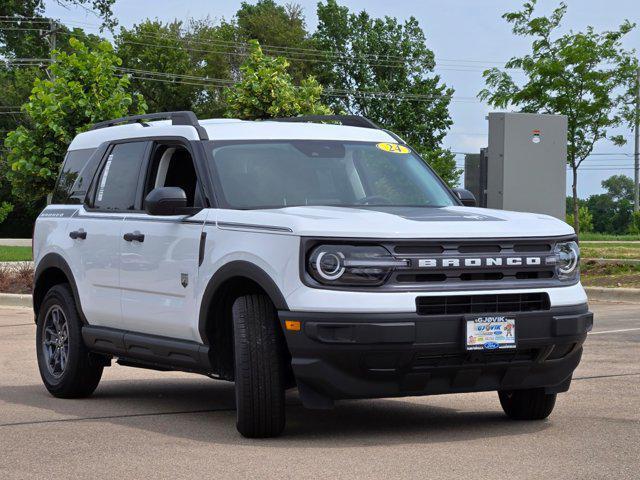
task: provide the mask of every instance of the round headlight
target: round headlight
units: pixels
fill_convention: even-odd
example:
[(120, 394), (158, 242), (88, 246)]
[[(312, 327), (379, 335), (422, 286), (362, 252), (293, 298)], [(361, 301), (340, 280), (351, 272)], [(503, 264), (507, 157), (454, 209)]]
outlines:
[(556, 266), (558, 275), (561, 278), (572, 277), (576, 272), (579, 265), (579, 248), (576, 242), (566, 242), (557, 244), (555, 250), (557, 258), (557, 262)]
[(321, 244), (309, 251), (307, 261), (307, 273), (317, 282), (324, 285), (349, 286), (371, 286), (382, 285), (395, 268), (402, 268), (408, 266), (408, 261), (403, 259), (397, 259), (384, 247), (377, 245)]
[(319, 275), (326, 280), (335, 280), (342, 276), (345, 271), (344, 262), (344, 254), (341, 252), (332, 252), (322, 251), (317, 256), (315, 263), (316, 269)]

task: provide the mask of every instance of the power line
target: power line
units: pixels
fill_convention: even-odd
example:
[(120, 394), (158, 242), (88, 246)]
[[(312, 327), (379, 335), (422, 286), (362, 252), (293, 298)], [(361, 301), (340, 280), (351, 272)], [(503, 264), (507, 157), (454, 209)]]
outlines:
[[(360, 98), (393, 99), (399, 99), (409, 101), (432, 101), (440, 99), (448, 99), (454, 102), (466, 102), (481, 103), (476, 97), (461, 97), (445, 95), (430, 95), (406, 93), (398, 93), (386, 91), (371, 91), (336, 89), (326, 89), (321, 95), (339, 98), (348, 98), (353, 97)], [(230, 86), (236, 83), (232, 80), (163, 72), (159, 72), (122, 67), (117, 67), (116, 70), (121, 72), (135, 74), (131, 77), (138, 80), (148, 80), (167, 83), (178, 83), (188, 85), (205, 87), (218, 86)], [(49, 59), (23, 58), (25, 59), (6, 59), (5, 61), (9, 63), (20, 63), (23, 65), (35, 65), (38, 63), (47, 63), (52, 61)]]
[[(353, 53), (268, 45), (264, 44), (260, 46), (266, 54), (285, 55), (289, 60), (320, 63), (349, 64), (356, 62), (362, 62), (372, 67), (383, 67), (392, 68), (406, 65), (406, 63), (421, 60), (417, 58), (387, 54), (364, 54), (354, 55)], [(212, 45), (222, 48), (247, 48), (250, 44), (246, 42), (217, 40), (211, 39), (206, 41), (196, 40), (192, 38), (183, 38), (176, 35), (148, 34), (137, 32), (135, 36), (157, 40), (173, 40), (187, 45), (186, 49), (200, 53), (209, 53), (226, 54), (245, 57), (248, 53), (225, 50), (217, 50), (206, 48), (193, 48), (190, 44), (203, 45)], [(480, 67), (475, 63), (491, 63), (500, 64), (505, 63), (500, 61), (487, 61), (459, 59), (441, 59), (444, 62), (450, 62), (441, 65), (435, 64), (434, 68), (445, 71), (478, 72), (483, 71), (484, 67)], [(138, 42), (124, 39), (120, 43), (161, 48), (179, 49), (179, 47), (154, 43)], [(17, 27), (1, 28), (5, 30), (39, 31), (43, 29), (19, 26)], [(73, 35), (73, 32), (59, 32), (65, 35)], [(65, 22), (69, 23), (81, 23), (79, 22)], [(436, 56), (436, 62), (440, 59)], [(90, 26), (97, 29), (97, 26)]]
[[(282, 46), (277, 46), (266, 44), (260, 44), (263, 51), (270, 50), (268, 51), (279, 52), (288, 55), (294, 54), (309, 57), (336, 57), (340, 58), (347, 57), (354, 57), (353, 53), (345, 52), (340, 52), (306, 48)], [(138, 32), (134, 35), (154, 39), (164, 39), (173, 40), (186, 43), (193, 43), (207, 46), (212, 44), (220, 46), (235, 47), (249, 47), (249, 42), (229, 41), (217, 39), (210, 39), (205, 41), (188, 38), (179, 37), (175, 35), (157, 34), (157, 35)], [(403, 64), (408, 61), (414, 61), (418, 59), (399, 55), (387, 54), (361, 54), (356, 59), (368, 58), (374, 61), (381, 61), (385, 63), (392, 62), (396, 64)], [(487, 63), (504, 64), (504, 61), (491, 61), (477, 60), (453, 59), (434, 57), (437, 60), (458, 63), (462, 62), (471, 63)], [(472, 68), (479, 68), (474, 65), (456, 65)]]
[[(115, 69), (124, 73), (131, 73), (132, 78), (140, 80), (148, 80), (173, 84), (179, 83), (184, 84), (205, 87), (220, 87), (234, 85), (236, 82), (232, 80), (174, 74), (163, 72), (156, 72), (120, 67)], [(333, 97), (352, 97), (386, 99), (390, 100), (399, 99), (409, 101), (431, 101), (444, 98), (447, 98), (455, 102), (480, 102), (473, 97), (458, 97), (442, 95), (433, 95), (407, 94), (384, 91), (373, 91), (330, 89), (326, 89), (321, 95)], [(162, 78), (153, 78), (157, 76)]]
[[(261, 48), (276, 51), (304, 54), (308, 56), (347, 56), (352, 55), (347, 52), (342, 52), (330, 51), (312, 48), (295, 47), (269, 44), (261, 44)], [(182, 38), (177, 36), (160, 34), (156, 35), (148, 34), (137, 32), (136, 35), (155, 39), (162, 38), (205, 45), (214, 44), (230, 46), (248, 46), (249, 42), (227, 41), (218, 39), (216, 40), (197, 40), (190, 38)], [(457, 59), (455, 58), (435, 57), (435, 59), (445, 62), (462, 63), (496, 64), (503, 65), (508, 61), (502, 60)], [(362, 57), (378, 60), (382, 59), (387, 60), (395, 60), (399, 62), (407, 61), (409, 58), (405, 56), (385, 53), (387, 54), (363, 54)], [(49, 17), (30, 17), (0, 16), (0, 19), (9, 19), (5, 21), (22, 21), (31, 20), (41, 23), (48, 23)], [(72, 20), (67, 20), (62, 23), (80, 25), (99, 30), (100, 25)], [(189, 34), (189, 30), (181, 29), (182, 32)]]
[[(155, 40), (160, 39), (174, 40), (180, 42), (187, 43), (191, 43), (208, 46), (212, 45), (231, 47), (243, 47), (247, 48), (251, 45), (249, 42), (229, 41), (217, 39), (210, 39), (205, 41), (181, 37), (169, 34), (152, 34), (137, 32), (134, 35)], [(284, 46), (278, 46), (266, 44), (260, 44), (263, 51), (270, 51), (283, 53), (287, 55), (302, 55), (308, 57), (318, 56), (323, 57), (333, 57), (354, 56), (346, 52), (337, 52), (324, 50)], [(410, 59), (408, 57), (388, 54), (363, 54), (359, 57), (372, 59), (375, 61), (381, 61), (388, 62), (392, 61), (396, 64), (403, 63)]]

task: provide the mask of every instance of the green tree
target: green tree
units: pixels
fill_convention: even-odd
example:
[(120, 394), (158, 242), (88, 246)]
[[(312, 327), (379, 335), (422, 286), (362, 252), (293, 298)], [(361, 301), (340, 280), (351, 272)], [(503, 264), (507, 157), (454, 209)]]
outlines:
[(201, 117), (218, 117), (224, 115), (225, 105), (221, 94), (224, 83), (238, 77), (244, 49), (244, 42), (235, 23), (222, 20), (216, 23), (208, 19), (189, 21), (186, 25), (178, 21), (167, 23), (147, 20), (130, 28), (121, 28), (115, 39), (116, 52), (123, 62), (123, 67), (132, 73), (132, 87), (144, 96), (151, 111), (191, 110)]
[[(4, 21), (0, 29), (0, 53), (5, 55), (9, 53), (18, 58), (48, 58), (50, 51), (50, 40), (47, 33), (52, 27), (57, 30), (57, 35), (64, 38), (71, 32), (63, 25), (58, 24), (54, 25), (50, 24), (48, 18), (44, 17), (45, 9), (45, 0), (3, 0), (0, 4), (0, 16), (4, 17)], [(65, 7), (81, 6), (91, 10), (102, 19), (102, 27), (112, 29), (117, 22), (113, 15), (112, 7), (116, 0), (55, 0), (55, 3)]]
[[(223, 83), (227, 82), (231, 83), (240, 77), (240, 69), (243, 59), (242, 53), (247, 49), (242, 46), (245, 40), (241, 35), (236, 23), (223, 20), (217, 23), (213, 23), (208, 19), (197, 21), (190, 21), (185, 36), (193, 64), (197, 67), (193, 74), (217, 81), (201, 89), (196, 97), (193, 109), (198, 116), (209, 117), (223, 117), (226, 109), (226, 105), (223, 95)], [(210, 50), (207, 46), (213, 46)]]
[[(182, 33), (182, 22), (176, 21), (165, 24), (159, 21), (147, 20), (129, 29), (122, 28), (115, 38), (116, 54), (121, 58), (123, 67), (129, 70), (133, 76), (131, 83), (132, 88), (141, 93), (146, 100), (150, 111), (192, 110), (197, 97), (202, 88), (193, 78), (198, 75), (197, 66), (191, 56)], [(157, 72), (157, 74), (149, 74), (143, 72)]]
[(633, 206), (632, 202), (626, 199), (622, 199), (617, 201), (607, 194), (598, 194), (590, 196), (586, 203), (586, 205), (593, 217), (593, 230), (597, 232), (615, 234), (624, 234), (628, 232), (632, 221), (632, 216)]
[(631, 220), (629, 227), (629, 233), (632, 234), (636, 235), (640, 234), (640, 212), (633, 211), (632, 215)]
[(257, 40), (261, 44), (274, 46), (289, 47), (300, 46), (305, 40), (307, 36), (304, 17), (300, 6), (295, 4), (288, 4), (284, 6), (278, 5), (272, 0), (260, 0), (253, 5), (243, 1), (236, 14), (237, 22), (240, 32), (245, 38)]
[[(66, 39), (73, 35), (90, 46), (95, 46), (99, 41), (99, 36), (87, 34), (79, 28), (70, 29), (58, 23), (51, 23), (49, 19), (44, 17), (44, 2), (36, 0), (6, 0), (0, 3), (0, 15), (4, 18), (0, 24), (0, 55), (7, 61), (0, 63), (0, 89), (1, 93), (0, 106), (4, 107), (0, 113), (0, 144), (4, 143), (5, 135), (25, 122), (19, 106), (27, 102), (33, 85), (36, 78), (46, 78), (48, 62), (51, 52), (51, 38), (48, 34), (51, 28), (55, 29), (59, 48), (66, 51), (70, 48)], [(0, 236), (27, 236), (31, 234), (32, 219), (38, 214), (39, 206), (24, 204), (12, 197), (11, 186), (8, 179), (10, 169), (6, 161), (6, 151), (0, 148), (0, 199), (11, 199), (12, 204), (6, 201), (0, 203)], [(109, 23), (113, 20), (110, 13), (111, 0), (90, 3), (89, 1), (58, 1), (59, 4), (69, 6), (80, 4), (90, 6), (98, 3), (108, 9)], [(19, 59), (43, 59), (37, 61)], [(5, 113), (10, 111), (19, 113)]]
[(272, 0), (260, 0), (253, 5), (243, 1), (235, 16), (239, 38), (244, 42), (251, 40), (257, 40), (261, 45), (265, 54), (275, 56), (281, 55), (286, 56), (290, 64), (289, 71), (295, 81), (301, 81), (311, 73), (312, 63), (308, 62), (309, 54), (303, 50), (313, 48), (313, 42), (310, 38), (306, 29), (305, 20), (301, 6), (297, 4), (278, 5)]
[(89, 51), (87, 46), (73, 37), (69, 42), (74, 53), (56, 52), (56, 61), (48, 68), (53, 80), (36, 78), (29, 100), (22, 108), (25, 115), (25, 122), (6, 136), (5, 145), (8, 150), (6, 160), (10, 168), (8, 176), (12, 186), (13, 195), (23, 202), (32, 203), (41, 201), (51, 190), (67, 148), (74, 136), (98, 121), (143, 112), (146, 107), (142, 96), (129, 94), (129, 77), (117, 75), (116, 69), (121, 60), (114, 54), (111, 45), (107, 42), (100, 43), (95, 50)]
[(616, 204), (610, 196), (606, 194), (597, 194), (595, 195), (591, 195), (586, 202), (587, 207), (592, 214), (594, 231), (601, 233), (614, 233), (613, 220), (612, 222), (616, 209)]
[[(581, 232), (589, 232), (593, 231), (593, 216), (586, 205), (584, 205), (579, 207), (579, 223)], [(575, 223), (573, 218), (573, 214), (569, 213), (566, 217), (566, 221), (571, 225)]]
[(484, 76), (487, 87), (478, 94), (480, 98), (499, 108), (518, 106), (522, 112), (561, 114), (568, 116), (568, 146), (567, 161), (573, 171), (572, 186), (574, 227), (579, 233), (578, 214), (578, 168), (591, 153), (596, 143), (607, 138), (618, 144), (625, 142), (622, 138), (609, 135), (609, 130), (623, 123), (623, 108), (627, 92), (625, 86), (635, 63), (632, 53), (622, 48), (621, 39), (636, 26), (625, 20), (617, 30), (597, 32), (590, 26), (583, 32), (558, 33), (567, 8), (563, 2), (548, 16), (533, 16), (537, 0), (532, 0), (525, 3), (521, 11), (506, 13), (502, 16), (513, 25), (512, 30), (515, 35), (532, 38), (531, 53), (520, 57), (513, 57), (505, 65), (506, 70), (519, 69), (524, 73), (525, 82), (520, 86), (507, 71), (495, 68), (484, 71)]
[(634, 194), (634, 183), (632, 179), (625, 175), (622, 174), (618, 175), (614, 175), (601, 182), (601, 186), (614, 201), (619, 201), (623, 199), (633, 202)]
[(453, 90), (445, 85), (438, 76), (432, 73), (435, 66), (434, 54), (426, 45), (425, 35), (414, 16), (403, 22), (391, 17), (371, 18), (367, 12), (351, 13), (347, 7), (339, 6), (335, 0), (327, 0), (326, 4), (318, 3), (318, 27), (314, 37), (318, 48), (326, 53), (315, 55), (319, 81), (328, 88), (328, 94), (333, 96), (332, 107), (337, 111), (363, 115), (377, 123), (396, 132), (418, 151), (450, 185), (457, 185), (461, 171), (456, 169), (453, 154), (442, 147), (442, 141), (452, 123), (448, 110)]
[(321, 103), (322, 86), (311, 76), (303, 80), (298, 87), (294, 85), (291, 76), (287, 70), (289, 63), (282, 57), (271, 57), (264, 55), (257, 41), (252, 41), (251, 52), (248, 58), (241, 68), (242, 80), (232, 87), (225, 90), (225, 96), (227, 103), (226, 116), (247, 119), (263, 119), (267, 118), (295, 116), (303, 114), (327, 114), (331, 113), (330, 109)]

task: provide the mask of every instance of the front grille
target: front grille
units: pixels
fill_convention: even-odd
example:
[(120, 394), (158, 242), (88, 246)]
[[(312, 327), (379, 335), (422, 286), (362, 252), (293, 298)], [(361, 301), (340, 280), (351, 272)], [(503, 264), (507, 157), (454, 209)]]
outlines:
[(553, 252), (556, 242), (565, 239), (551, 238), (525, 238), (521, 239), (479, 240), (403, 240), (386, 242), (385, 247), (398, 259), (407, 260), (407, 267), (397, 269), (391, 273), (385, 285), (387, 289), (443, 291), (518, 288), (535, 288), (557, 286), (564, 284), (557, 277), (555, 270), (555, 259)]
[(519, 293), (514, 294), (472, 295), (440, 296), (425, 296), (416, 298), (417, 314), (422, 315), (452, 315), (492, 313), (511, 313), (549, 310), (550, 304), (548, 293)]

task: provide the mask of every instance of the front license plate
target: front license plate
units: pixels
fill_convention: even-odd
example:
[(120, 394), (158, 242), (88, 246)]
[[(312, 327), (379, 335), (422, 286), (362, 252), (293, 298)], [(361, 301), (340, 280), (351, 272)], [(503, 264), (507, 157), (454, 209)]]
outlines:
[(516, 348), (516, 325), (515, 318), (506, 316), (498, 316), (485, 315), (481, 316), (466, 316), (466, 339), (465, 341), (467, 350), (487, 350), (510, 349)]

